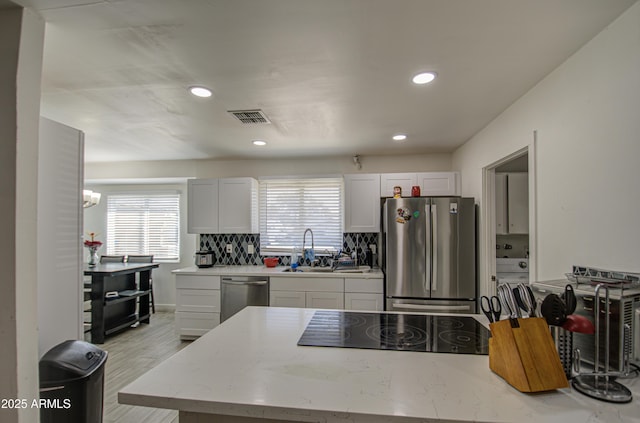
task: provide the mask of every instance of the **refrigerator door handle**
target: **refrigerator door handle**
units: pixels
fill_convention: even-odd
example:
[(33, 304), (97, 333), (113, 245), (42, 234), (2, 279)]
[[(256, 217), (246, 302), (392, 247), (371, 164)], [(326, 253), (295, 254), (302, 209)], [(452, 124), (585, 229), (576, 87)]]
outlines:
[(409, 304), (399, 304), (393, 303), (392, 306), (393, 309), (408, 309), (426, 311), (471, 311), (471, 305), (431, 305)]
[(431, 218), (432, 226), (432, 248), (431, 246), (432, 254), (432, 260), (431, 283), (431, 291), (437, 291), (438, 269), (438, 234), (437, 230), (438, 226), (437, 211), (437, 207), (434, 203), (431, 207), (432, 220)]
[(432, 256), (431, 251), (432, 247), (431, 240), (431, 227), (430, 223), (431, 211), (431, 206), (428, 202), (425, 206), (425, 224), (427, 229), (425, 232), (426, 257), (425, 258), (425, 269), (424, 284), (425, 292), (429, 292), (432, 279)]

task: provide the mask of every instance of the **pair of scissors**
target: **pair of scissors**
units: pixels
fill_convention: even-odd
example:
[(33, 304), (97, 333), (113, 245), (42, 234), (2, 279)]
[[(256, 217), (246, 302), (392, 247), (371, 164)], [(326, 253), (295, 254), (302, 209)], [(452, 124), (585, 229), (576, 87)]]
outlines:
[(488, 319), (490, 323), (496, 322), (500, 320), (502, 309), (501, 302), (497, 296), (486, 297), (488, 296), (481, 296), (481, 308), (483, 312)]

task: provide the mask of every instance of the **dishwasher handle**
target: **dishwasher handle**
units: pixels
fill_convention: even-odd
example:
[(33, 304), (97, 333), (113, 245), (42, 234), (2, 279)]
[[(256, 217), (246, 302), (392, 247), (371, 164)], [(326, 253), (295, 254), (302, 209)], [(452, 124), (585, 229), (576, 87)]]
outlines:
[(251, 280), (248, 281), (244, 280), (236, 280), (228, 278), (223, 278), (222, 281), (223, 284), (236, 285), (265, 285), (269, 282), (266, 280), (259, 280), (255, 281)]

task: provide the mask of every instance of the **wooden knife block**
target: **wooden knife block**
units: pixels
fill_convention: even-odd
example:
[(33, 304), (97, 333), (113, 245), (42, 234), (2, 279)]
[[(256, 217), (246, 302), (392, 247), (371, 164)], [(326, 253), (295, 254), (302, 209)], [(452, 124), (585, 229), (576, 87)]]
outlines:
[(520, 327), (512, 328), (510, 320), (503, 320), (490, 324), (492, 336), (489, 340), (489, 363), (490, 369), (519, 391), (524, 392), (534, 392), (545, 391), (568, 387), (568, 382), (548, 326), (544, 318), (522, 318), (518, 320)]

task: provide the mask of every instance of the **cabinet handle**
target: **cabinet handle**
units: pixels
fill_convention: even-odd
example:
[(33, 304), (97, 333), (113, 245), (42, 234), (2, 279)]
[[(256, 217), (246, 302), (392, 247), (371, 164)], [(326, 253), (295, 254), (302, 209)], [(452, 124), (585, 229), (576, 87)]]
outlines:
[(256, 281), (242, 281), (224, 280), (223, 278), (222, 282), (223, 284), (236, 285), (266, 285), (267, 281), (266, 280)]
[(435, 311), (440, 310), (440, 311), (445, 310), (457, 310), (461, 311), (466, 310), (470, 310), (472, 306), (468, 305), (449, 306), (447, 305), (430, 305), (408, 304), (392, 304), (392, 307), (396, 309), (404, 309), (427, 310), (431, 310)]

